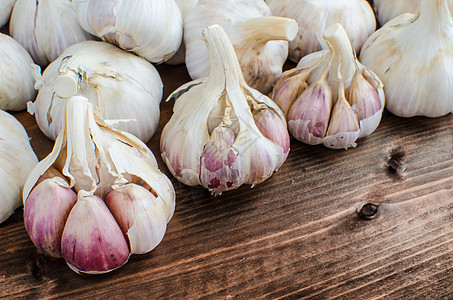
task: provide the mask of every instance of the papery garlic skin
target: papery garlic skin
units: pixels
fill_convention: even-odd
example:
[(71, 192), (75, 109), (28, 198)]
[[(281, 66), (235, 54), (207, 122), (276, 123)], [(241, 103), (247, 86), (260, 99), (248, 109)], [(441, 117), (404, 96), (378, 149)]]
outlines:
[(386, 107), (391, 113), (403, 117), (421, 116), (438, 117), (445, 115), (453, 111), (453, 61), (453, 24), (446, 0), (437, 0), (433, 1), (423, 1), (420, 14), (405, 14), (391, 20), (369, 37), (364, 45), (360, 54), (360, 61), (375, 73), (383, 81), (386, 98)]
[[(415, 14), (420, 10), (421, 4), (424, 0), (413, 0), (409, 1), (405, 0), (373, 0), (373, 6), (376, 13), (376, 17), (378, 21), (381, 26), (397, 16), (407, 13), (411, 13)], [(448, 0), (449, 11), (453, 11), (453, 0)]]
[(30, 54), (35, 62), (42, 67), (44, 67), (54, 60), (69, 46), (82, 41), (93, 39), (94, 37), (81, 28), (77, 20), (75, 11), (72, 6), (72, 0), (42, 0), (38, 1), (32, 0), (17, 0), (12, 13), (9, 27), (11, 36), (21, 44)]
[(286, 71), (274, 86), (272, 97), (287, 115), (288, 129), (295, 138), (304, 143), (312, 145), (324, 144), (327, 148), (338, 149), (355, 147), (357, 139), (369, 135), (376, 129), (380, 122), (385, 103), (385, 97), (382, 83), (377, 76), (358, 61), (345, 32), (341, 25), (337, 23), (328, 27), (324, 33), (324, 50), (307, 55), (300, 60), (296, 68)]
[[(289, 137), (284, 116), (276, 104), (268, 97), (251, 88), (245, 82), (235, 52), (224, 30), (218, 25), (207, 26), (204, 32), (210, 55), (211, 71), (209, 77), (187, 83), (176, 90), (168, 99), (177, 98), (173, 109), (174, 113), (164, 128), (161, 137), (161, 154), (171, 173), (181, 182), (188, 185), (202, 185), (216, 195), (228, 190), (236, 189), (243, 184), (254, 185), (268, 179), (287, 157), (289, 149)], [(274, 122), (261, 119), (270, 117)], [(269, 116), (265, 111), (269, 110)]]
[(25, 109), (27, 102), (34, 99), (36, 95), (36, 91), (34, 88), (34, 79), (32, 73), (32, 66), (34, 63), (31, 57), (28, 53), (19, 43), (9, 36), (4, 34), (0, 33), (0, 57), (2, 58), (0, 62), (0, 109), (10, 111), (17, 111)]
[(298, 29), (295, 21), (288, 18), (272, 17), (268, 6), (261, 0), (235, 0), (231, 1), (215, 0), (200, 0), (197, 6), (193, 8), (184, 20), (184, 42), (186, 50), (185, 60), (187, 69), (191, 78), (196, 79), (208, 76), (210, 68), (208, 50), (202, 38), (202, 30), (209, 25), (217, 24), (223, 27), (234, 47), (246, 81), (249, 86), (266, 94), (272, 89), (272, 85), (281, 75), (283, 65), (288, 57), (288, 41), (295, 37)]
[(36, 247), (45, 254), (55, 257), (61, 257), (61, 236), (69, 213), (77, 200), (77, 196), (75, 192), (69, 188), (68, 182), (61, 175), (43, 180), (33, 188), (24, 206), (24, 222), (26, 230)]
[(118, 224), (104, 202), (100, 197), (94, 195), (88, 196), (83, 196), (79, 195), (76, 203), (69, 214), (61, 239), (61, 250), (62, 256), (73, 270), (78, 273), (95, 274), (109, 272), (118, 268), (123, 265), (128, 261), (130, 254), (128, 244)]
[(163, 92), (163, 84), (160, 76), (155, 67), (147, 61), (131, 53), (126, 52), (108, 43), (99, 41), (86, 41), (74, 45), (65, 50), (60, 56), (45, 69), (41, 76), (38, 71), (35, 75), (37, 79), (36, 86), (39, 90), (36, 100), (28, 105), (29, 112), (34, 113), (38, 125), (43, 133), (54, 140), (61, 130), (65, 106), (71, 96), (78, 94), (88, 97), (98, 111), (100, 117), (104, 119), (124, 121), (116, 124), (115, 128), (129, 132), (140, 138), (143, 142), (147, 142), (156, 131), (160, 115), (159, 107)]
[(11, 13), (16, 0), (0, 0), (0, 27), (2, 27), (4, 26), (9, 22)]
[(88, 32), (127, 51), (131, 51), (153, 63), (159, 63), (168, 60), (178, 49), (182, 41), (182, 18), (180, 10), (174, 0), (137, 0), (133, 1), (127, 0), (73, 0), (80, 25)]
[(295, 39), (289, 42), (289, 59), (297, 64), (301, 58), (311, 53), (319, 51), (322, 49), (318, 42), (318, 35), (322, 34), (330, 25), (337, 23), (341, 24), (349, 37), (353, 49), (358, 53), (368, 36), (376, 30), (376, 22), (373, 10), (367, 1), (361, 0), (339, 0), (335, 1), (327, 0), (265, 0), (274, 16), (281, 16), (295, 19), (299, 26), (298, 34)]
[(0, 167), (0, 223), (4, 222), (8, 217), (14, 213), (14, 210), (22, 205), (21, 197), (23, 187), (29, 173), (38, 162), (38, 160), (30, 144), (29, 138), (27, 133), (22, 125), (18, 120), (8, 113), (0, 109), (0, 156), (2, 161)]

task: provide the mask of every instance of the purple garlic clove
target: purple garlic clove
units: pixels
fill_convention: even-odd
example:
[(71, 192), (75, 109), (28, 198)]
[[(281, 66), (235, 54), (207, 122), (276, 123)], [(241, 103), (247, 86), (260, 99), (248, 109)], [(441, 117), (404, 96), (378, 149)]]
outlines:
[(78, 200), (69, 214), (63, 233), (61, 247), (62, 256), (73, 270), (79, 273), (103, 273), (111, 271), (121, 266), (126, 263), (130, 255), (128, 244), (118, 224), (102, 199), (96, 195), (84, 196), (79, 192)]
[(326, 133), (332, 108), (332, 92), (326, 80), (321, 80), (312, 84), (300, 95), (292, 106), (288, 116), (288, 127), (291, 134), (298, 140), (307, 144), (314, 145), (321, 144)]
[(30, 193), (24, 205), (24, 221), (26, 230), (31, 239), (39, 250), (48, 255), (55, 257), (61, 257), (61, 238), (64, 227), (69, 214), (77, 199), (77, 195), (73, 190), (69, 188), (68, 183), (61, 177), (55, 177), (42, 180), (36, 185)]
[(234, 189), (238, 187), (242, 184), (242, 180), (240, 171), (240, 167), (237, 154), (232, 147), (236, 137), (236, 134), (229, 128), (222, 126), (218, 126), (213, 131), (211, 135), (211, 139), (205, 146), (200, 159), (200, 176), (201, 184), (216, 194), (225, 191)]
[(287, 117), (291, 107), (295, 101), (307, 87), (306, 79), (308, 79), (310, 72), (306, 72), (298, 73), (298, 69), (297, 68), (283, 72), (282, 76), (278, 79), (274, 86), (272, 94), (272, 98), (274, 101), (280, 108), (285, 116)]
[(117, 221), (127, 239), (128, 238), (131, 250), (131, 253), (146, 253), (152, 250), (160, 243), (164, 236), (167, 222), (166, 217), (165, 210), (162, 206), (162, 201), (157, 199), (157, 197), (147, 189), (137, 184), (127, 184), (111, 191), (106, 197), (105, 202)]

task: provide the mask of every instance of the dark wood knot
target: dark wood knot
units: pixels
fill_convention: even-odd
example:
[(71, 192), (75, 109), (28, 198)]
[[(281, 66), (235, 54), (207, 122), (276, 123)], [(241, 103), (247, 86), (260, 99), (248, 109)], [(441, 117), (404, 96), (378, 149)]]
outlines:
[(378, 216), (379, 212), (379, 205), (371, 203), (367, 203), (362, 206), (358, 213), (360, 218), (367, 220), (371, 220), (376, 218)]

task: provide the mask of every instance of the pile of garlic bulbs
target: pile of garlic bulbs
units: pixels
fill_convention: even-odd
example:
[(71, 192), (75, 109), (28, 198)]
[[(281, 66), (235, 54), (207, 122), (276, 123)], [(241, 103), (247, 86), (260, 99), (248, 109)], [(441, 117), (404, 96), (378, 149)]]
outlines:
[(25, 227), (34, 244), (42, 251), (50, 256), (63, 257), (74, 271), (82, 273), (102, 273), (111, 271), (126, 263), (131, 253), (145, 253), (150, 251), (160, 243), (166, 230), (166, 225), (173, 215), (175, 204), (175, 192), (169, 179), (159, 170), (154, 156), (145, 144), (133, 135), (114, 129), (95, 115), (92, 104), (84, 96), (74, 96), (69, 99), (65, 110), (63, 128), (56, 140), (52, 152), (35, 166), (26, 180), (23, 192)]

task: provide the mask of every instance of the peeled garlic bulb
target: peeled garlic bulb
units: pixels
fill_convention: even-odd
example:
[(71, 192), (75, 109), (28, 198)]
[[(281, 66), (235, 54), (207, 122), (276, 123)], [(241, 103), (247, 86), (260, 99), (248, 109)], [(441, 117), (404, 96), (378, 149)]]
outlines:
[(41, 66), (44, 67), (57, 58), (67, 47), (78, 42), (93, 39), (93, 36), (88, 33), (79, 25), (71, 0), (42, 0), (38, 1), (32, 0), (17, 0), (11, 15), (10, 26), (10, 34), (16, 40), (29, 52), (35, 62)]
[(14, 210), (22, 205), (21, 199), (23, 186), (27, 177), (32, 168), (39, 162), (30, 144), (28, 135), (21, 123), (15, 118), (7, 112), (0, 110), (0, 156), (2, 160), (0, 167), (0, 223), (6, 220), (9, 216), (13, 214)]
[(16, 0), (0, 0), (0, 27), (2, 27), (8, 23), (9, 22), (11, 13)]
[(182, 18), (180, 10), (174, 0), (137, 0), (133, 1), (127, 0), (73, 0), (77, 13), (77, 17), (80, 24), (86, 31), (125, 50), (133, 52), (142, 57), (154, 63), (158, 63), (168, 60), (178, 49), (182, 41)]
[(293, 19), (276, 17), (272, 17), (269, 9), (263, 1), (237, 0), (228, 1), (218, 0), (201, 0), (190, 12), (184, 20), (184, 40), (186, 51), (186, 64), (188, 72), (192, 79), (197, 79), (208, 76), (210, 68), (208, 50), (202, 38), (202, 30), (209, 25), (217, 24), (223, 27), (234, 47), (247, 84), (265, 94), (271, 90), (272, 86), (282, 73), (282, 68), (288, 56), (288, 41), (293, 39), (297, 32), (297, 24)]
[[(376, 12), (376, 16), (378, 21), (381, 26), (389, 21), (394, 18), (405, 13), (417, 13), (420, 9), (422, 0), (413, 0), (409, 1), (405, 0), (374, 0), (373, 5)], [(448, 0), (448, 5), (451, 12), (453, 9), (453, 0)]]
[(159, 107), (163, 91), (163, 85), (159, 74), (154, 66), (147, 61), (131, 53), (126, 52), (108, 43), (99, 41), (85, 41), (72, 46), (65, 50), (60, 57), (53, 62), (46, 68), (41, 76), (36, 72), (37, 81), (36, 86), (39, 90), (35, 102), (29, 104), (29, 111), (35, 115), (39, 127), (50, 139), (55, 139), (61, 129), (65, 106), (71, 96), (76, 95), (85, 95), (99, 111), (99, 117), (110, 120), (121, 119), (125, 121), (115, 124), (115, 128), (130, 132), (146, 143), (156, 131), (160, 115)]
[(62, 256), (73, 270), (79, 273), (102, 273), (111, 271), (126, 263), (131, 253), (147, 253), (160, 243), (174, 211), (175, 203), (175, 192), (169, 179), (159, 170), (154, 156), (146, 145), (133, 135), (112, 128), (104, 121), (95, 115), (92, 104), (83, 96), (74, 96), (68, 101), (64, 114), (64, 126), (57, 138), (52, 152), (35, 166), (29, 174), (23, 188), (24, 220), (28, 234), (36, 246), (47, 255)]
[(453, 111), (453, 55), (453, 23), (446, 0), (434, 0), (432, 1), (423, 1), (419, 14), (405, 14), (391, 20), (369, 37), (364, 45), (360, 54), (360, 61), (378, 75), (384, 84), (384, 89), (386, 97), (386, 108), (394, 114), (403, 117), (410, 117), (420, 115), (430, 117), (437, 117), (445, 115)]
[(34, 88), (34, 79), (32, 73), (32, 66), (34, 63), (31, 57), (28, 53), (19, 43), (9, 36), (1, 33), (0, 34), (0, 110), (17, 111), (25, 109), (27, 102), (34, 99), (36, 95), (36, 91)]
[(310, 54), (301, 59), (297, 67), (285, 72), (275, 85), (272, 94), (274, 101), (280, 106), (287, 117), (289, 131), (298, 140), (311, 145), (323, 144), (327, 147), (335, 149), (354, 147), (358, 138), (367, 136), (373, 132), (379, 125), (384, 107), (385, 100), (382, 83), (376, 75), (361, 64), (356, 58), (346, 33), (341, 25), (337, 23), (330, 26), (324, 31), (324, 50)]
[(268, 0), (264, 1), (269, 5), (273, 15), (291, 18), (295, 19), (299, 26), (298, 36), (289, 43), (289, 59), (297, 64), (301, 58), (311, 53), (320, 51), (321, 47), (318, 42), (317, 35), (321, 34), (331, 25), (337, 23), (342, 25), (348, 36), (353, 49), (358, 53), (368, 36), (376, 30), (376, 22), (373, 10), (367, 1), (363, 0), (339, 0), (335, 1), (327, 0)]
[(255, 185), (269, 178), (281, 165), (286, 159), (289, 149), (289, 137), (284, 116), (279, 108), (271, 99), (248, 86), (245, 82), (234, 49), (225, 32), (218, 24), (207, 27), (203, 32), (209, 50), (211, 70), (208, 77), (190, 82), (177, 89), (168, 99), (176, 98), (172, 116), (164, 128), (161, 137), (161, 151), (162, 157), (172, 174), (183, 183), (189, 185), (201, 185), (216, 194), (237, 188), (243, 184)]

